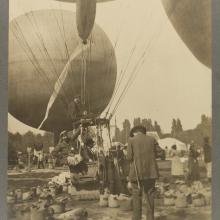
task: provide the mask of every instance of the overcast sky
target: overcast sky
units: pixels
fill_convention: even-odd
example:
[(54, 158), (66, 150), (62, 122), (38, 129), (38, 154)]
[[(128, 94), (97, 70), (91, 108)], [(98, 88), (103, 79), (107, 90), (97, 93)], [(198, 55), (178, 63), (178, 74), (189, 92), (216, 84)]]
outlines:
[[(172, 118), (180, 117), (184, 129), (194, 128), (199, 123), (201, 114), (211, 115), (211, 70), (200, 63), (192, 54), (179, 37), (170, 23), (162, 7), (160, 0), (115, 0), (115, 1), (98, 4), (97, 9), (96, 23), (106, 32), (113, 45), (118, 37), (117, 47), (115, 49), (118, 67), (118, 76), (126, 63), (131, 53), (132, 48), (136, 45), (135, 51), (131, 59), (126, 72), (126, 77), (120, 87), (122, 89), (117, 93), (120, 94), (133, 69), (145, 50), (146, 45), (150, 45), (146, 53), (143, 64), (141, 65), (137, 75), (116, 112), (117, 121), (120, 125), (125, 118), (132, 120), (135, 117), (146, 117), (158, 121), (165, 133), (170, 131)], [(45, 9), (49, 8), (75, 10), (74, 4), (64, 3), (46, 0), (10, 0), (10, 20), (19, 15), (32, 10)], [(9, 116), (9, 130), (13, 132), (25, 132), (31, 128)]]

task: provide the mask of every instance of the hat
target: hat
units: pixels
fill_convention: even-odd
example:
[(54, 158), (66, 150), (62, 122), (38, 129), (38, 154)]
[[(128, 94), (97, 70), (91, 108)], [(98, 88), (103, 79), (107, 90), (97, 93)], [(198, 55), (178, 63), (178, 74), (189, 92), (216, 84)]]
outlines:
[(136, 126), (132, 128), (131, 133), (133, 134), (137, 132), (142, 132), (140, 133), (146, 134), (146, 127), (139, 125), (140, 126)]

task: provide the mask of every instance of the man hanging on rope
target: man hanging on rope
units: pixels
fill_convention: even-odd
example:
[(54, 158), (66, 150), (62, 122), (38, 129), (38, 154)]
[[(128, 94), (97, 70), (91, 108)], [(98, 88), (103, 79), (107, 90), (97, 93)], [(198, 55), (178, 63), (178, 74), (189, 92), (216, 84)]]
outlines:
[(71, 120), (73, 121), (73, 128), (74, 130), (77, 126), (78, 127), (80, 119), (81, 119), (82, 113), (82, 108), (80, 98), (80, 96), (75, 96), (72, 102), (69, 103), (68, 107), (68, 111), (70, 119)]
[(141, 220), (142, 216), (142, 194), (144, 193), (146, 200), (146, 212), (147, 220), (154, 220), (154, 194), (155, 182), (159, 175), (158, 170), (156, 159), (156, 141), (153, 137), (146, 135), (146, 128), (142, 126), (137, 126), (132, 129), (134, 137), (130, 138), (128, 143), (127, 158), (130, 162), (129, 182), (128, 186), (132, 189), (133, 207), (133, 213), (132, 220)]
[(77, 138), (77, 143), (71, 152), (71, 153), (67, 158), (67, 160), (71, 175), (71, 180), (73, 187), (74, 185), (76, 189), (78, 189), (79, 183), (79, 174), (85, 175), (88, 171), (88, 165), (87, 163), (91, 160), (95, 160), (94, 156), (96, 156), (92, 153), (91, 149), (94, 145), (94, 142), (92, 138), (89, 133), (88, 129), (83, 127), (81, 124), (80, 129), (81, 131), (79, 136)]
[(58, 144), (55, 147), (52, 153), (52, 155), (55, 159), (56, 157), (56, 166), (64, 166), (66, 163), (66, 159), (70, 151), (71, 147), (70, 140), (67, 135), (67, 131), (64, 131), (60, 133), (60, 136)]

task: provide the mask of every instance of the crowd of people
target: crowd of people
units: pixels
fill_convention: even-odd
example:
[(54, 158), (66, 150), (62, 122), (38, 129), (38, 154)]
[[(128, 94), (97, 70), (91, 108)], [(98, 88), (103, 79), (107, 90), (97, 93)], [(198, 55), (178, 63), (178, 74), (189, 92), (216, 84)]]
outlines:
[(206, 172), (206, 176), (209, 181), (211, 181), (211, 146), (209, 142), (209, 138), (205, 136), (204, 141), (204, 143), (202, 149), (197, 147), (196, 146), (194, 142), (192, 141), (189, 147), (188, 151), (178, 151), (176, 145), (173, 145), (168, 153), (169, 155), (169, 159), (170, 157), (172, 162), (171, 165), (171, 174), (174, 178), (178, 179), (179, 178), (183, 178), (187, 181), (190, 182), (197, 181), (201, 179), (200, 174), (200, 164), (203, 163), (205, 164)]
[[(59, 142), (56, 146), (49, 149), (49, 153), (44, 152), (43, 145), (39, 146), (34, 146), (29, 155), (32, 159), (30, 161), (38, 168), (61, 166), (65, 166), (69, 167), (70, 173), (70, 177), (72, 184), (77, 189), (79, 185), (79, 178), (80, 174), (85, 175), (88, 171), (88, 161), (98, 161), (98, 167), (97, 178), (100, 184), (100, 193), (102, 194), (107, 187), (111, 195), (118, 195), (121, 193), (131, 195), (133, 202), (133, 220), (140, 220), (142, 215), (142, 194), (146, 199), (146, 213), (147, 219), (154, 220), (154, 198), (155, 184), (160, 175), (159, 172), (157, 160), (161, 155), (162, 150), (158, 145), (157, 141), (152, 137), (147, 135), (146, 128), (142, 126), (136, 126), (131, 130), (129, 139), (127, 145), (116, 144), (109, 149), (107, 153), (102, 150), (98, 152), (92, 150), (95, 145), (93, 134), (89, 131), (87, 127), (78, 127), (70, 133), (65, 131), (60, 134)], [(174, 179), (183, 179), (190, 184), (200, 179), (200, 167), (199, 162), (202, 152), (207, 172), (207, 177), (211, 182), (211, 148), (208, 137), (204, 137), (203, 151), (197, 149), (194, 143), (192, 142), (187, 152), (179, 151), (176, 145), (172, 146), (169, 152), (165, 149), (171, 159), (171, 174)], [(96, 141), (102, 141), (97, 139)]]

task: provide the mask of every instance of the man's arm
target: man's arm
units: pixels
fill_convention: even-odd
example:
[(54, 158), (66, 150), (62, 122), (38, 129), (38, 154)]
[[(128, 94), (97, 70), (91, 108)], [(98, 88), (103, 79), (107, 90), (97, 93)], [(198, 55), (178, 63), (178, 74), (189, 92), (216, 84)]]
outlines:
[(158, 142), (154, 139), (154, 146), (156, 158), (160, 158), (163, 153), (163, 149), (159, 146)]
[(132, 143), (130, 138), (128, 141), (127, 154), (127, 160), (132, 161), (133, 161), (133, 156)]
[(55, 147), (53, 151), (52, 152), (52, 156), (58, 157), (57, 156), (61, 150), (61, 147), (59, 142)]

